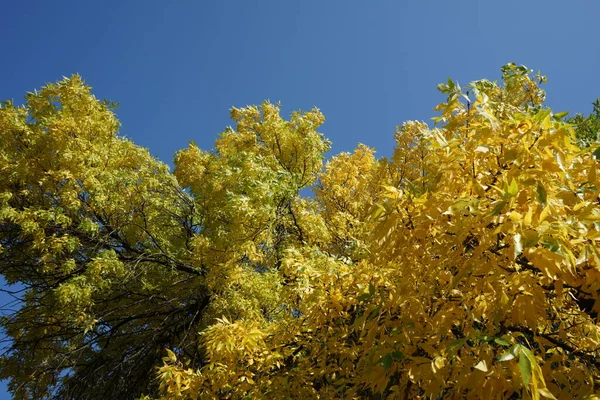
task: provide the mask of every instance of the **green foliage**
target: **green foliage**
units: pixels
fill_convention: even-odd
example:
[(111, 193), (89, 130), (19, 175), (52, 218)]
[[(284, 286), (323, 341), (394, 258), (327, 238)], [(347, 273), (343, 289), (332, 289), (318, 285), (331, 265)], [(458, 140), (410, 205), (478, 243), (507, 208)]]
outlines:
[(583, 147), (587, 147), (594, 143), (597, 143), (600, 139), (600, 98), (593, 102), (593, 110), (591, 114), (586, 117), (581, 114), (576, 114), (574, 118), (569, 118), (567, 122), (574, 125), (577, 139), (580, 146)]

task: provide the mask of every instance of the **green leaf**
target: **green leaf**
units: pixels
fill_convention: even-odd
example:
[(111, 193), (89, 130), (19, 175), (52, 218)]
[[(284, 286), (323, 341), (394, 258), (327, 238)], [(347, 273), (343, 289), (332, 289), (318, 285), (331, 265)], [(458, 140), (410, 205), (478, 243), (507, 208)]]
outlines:
[(531, 369), (531, 364), (527, 356), (522, 352), (520, 353), (518, 365), (522, 376), (524, 386), (528, 386), (530, 381), (531, 373), (532, 367)]
[(366, 293), (359, 295), (357, 298), (357, 300), (362, 301), (364, 301), (370, 298), (372, 296), (368, 293)]
[(387, 355), (383, 357), (381, 361), (381, 365), (382, 365), (384, 370), (388, 370), (390, 367), (393, 361), (392, 355), (391, 354), (387, 354)]
[(517, 195), (519, 188), (518, 190), (518, 185), (515, 179), (513, 178), (511, 181), (510, 185), (508, 187), (507, 192), (508, 196), (513, 197)]
[(563, 118), (564, 117), (570, 113), (567, 111), (562, 111), (564, 112), (560, 112), (553, 114), (554, 118), (559, 119)]
[(378, 204), (374, 207), (374, 209), (371, 215), (371, 218), (376, 219), (377, 219), (384, 214), (386, 210), (385, 209), (384, 207)]
[(371, 282), (369, 285), (369, 293), (372, 297), (375, 293), (375, 288), (373, 284)]
[(502, 346), (506, 346), (507, 347), (511, 345), (511, 343), (507, 340), (503, 338), (496, 338), (494, 339), (495, 343), (496, 343)]
[(495, 202), (496, 204), (490, 215), (492, 216), (499, 215), (502, 211), (504, 208), (506, 204), (506, 201), (502, 200), (502, 201)]
[(546, 117), (550, 115), (551, 111), (550, 109), (543, 109), (545, 110), (540, 110), (533, 118), (536, 122), (541, 123)]
[(546, 205), (547, 199), (547, 193), (544, 187), (539, 183), (538, 182), (537, 189), (537, 193), (538, 201), (544, 206)]
[(441, 93), (446, 94), (450, 92), (450, 89), (448, 85), (443, 83), (437, 85), (437, 88)]
[(449, 88), (453, 90), (455, 88), (455, 84), (449, 76), (447, 79), (447, 81)]

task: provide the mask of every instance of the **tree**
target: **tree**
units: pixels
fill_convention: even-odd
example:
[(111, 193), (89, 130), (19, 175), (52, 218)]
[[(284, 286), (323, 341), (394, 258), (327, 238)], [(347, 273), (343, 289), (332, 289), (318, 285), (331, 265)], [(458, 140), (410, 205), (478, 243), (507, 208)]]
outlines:
[[(600, 389), (598, 308), (600, 258), (596, 244), (600, 236), (597, 161), (593, 153), (599, 146), (577, 147), (573, 127), (544, 105), (543, 77), (513, 63), (502, 67), (503, 83), (475, 80), (464, 90), (452, 80), (437, 87), (448, 98), (436, 108), (439, 112), (434, 129), (421, 122), (407, 122), (397, 129), (393, 158), (376, 158), (374, 150), (360, 144), (355, 152), (338, 154), (322, 165), (329, 144), (317, 130), (324, 118), (318, 110), (294, 113), (288, 122), (280, 117), (277, 104), (231, 110), (235, 125), (220, 136), (213, 152), (204, 152), (194, 144), (176, 154), (174, 174), (143, 150), (115, 134), (119, 126), (108, 103), (98, 102), (77, 76), (29, 95), (23, 108), (5, 102), (0, 110), (0, 169), (7, 178), (0, 182), (0, 217), (1, 271), (9, 283), (23, 284), (22, 307), (2, 321), (12, 343), (0, 369), (16, 397), (105, 398), (298, 398), (589, 398)], [(312, 186), (315, 196), (303, 197), (299, 191)]]
[[(0, 377), (10, 379), (9, 387), (16, 398), (133, 398), (153, 390), (155, 370), (166, 348), (173, 348), (197, 367), (203, 364), (203, 350), (198, 347), (199, 333), (223, 312), (238, 318), (268, 319), (278, 311), (280, 286), (276, 273), (264, 267), (278, 257), (285, 243), (300, 240), (293, 219), (292, 200), (299, 190), (313, 182), (328, 144), (313, 130), (324, 120), (319, 112), (296, 113), (289, 123), (278, 117), (277, 107), (266, 103), (262, 108), (263, 122), (258, 108), (231, 111), (239, 130), (224, 132), (214, 153), (203, 153), (194, 145), (178, 154), (176, 177), (145, 150), (116, 135), (119, 125), (109, 103), (97, 101), (78, 75), (27, 95), (26, 106), (18, 107), (8, 102), (0, 108), (0, 260), (0, 271), (9, 284), (18, 284), (22, 307), (1, 321), (11, 344), (0, 366)], [(188, 185), (193, 196), (181, 188), (177, 178)], [(260, 136), (244, 133), (250, 129), (262, 130)]]
[(600, 129), (600, 98), (592, 103), (593, 107), (593, 112), (586, 117), (579, 113), (575, 115), (575, 117), (571, 118), (567, 121), (575, 126), (575, 133), (580, 146), (584, 147), (588, 146), (592, 143), (599, 141)]

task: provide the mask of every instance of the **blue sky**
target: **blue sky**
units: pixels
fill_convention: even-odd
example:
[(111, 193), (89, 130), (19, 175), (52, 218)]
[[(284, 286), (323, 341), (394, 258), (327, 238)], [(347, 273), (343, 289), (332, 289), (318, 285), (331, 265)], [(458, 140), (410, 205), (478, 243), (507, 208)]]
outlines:
[(548, 75), (548, 104), (557, 111), (590, 113), (592, 101), (600, 96), (600, 42), (597, 29), (600, 3), (596, 0), (557, 1), (553, 0), (457, 1), (250, 1), (104, 1), (100, 2), (60, 1), (0, 1), (0, 100), (12, 99), (20, 104), (26, 92), (75, 73), (81, 74), (97, 96), (120, 102), (118, 114), (123, 126), (121, 132), (169, 164), (175, 151), (194, 140), (201, 148), (210, 149), (218, 133), (229, 124), (228, 108), (260, 103), (264, 99), (282, 102), (284, 113), (318, 106), (328, 119), (320, 130), (334, 143), (330, 154), (352, 150), (359, 141), (376, 148), (380, 155), (391, 155), (394, 127), (410, 119), (427, 120), (436, 114), (431, 109), (444, 98), (434, 88), (449, 76), (463, 84), (479, 78), (498, 79), (500, 66), (512, 60)]

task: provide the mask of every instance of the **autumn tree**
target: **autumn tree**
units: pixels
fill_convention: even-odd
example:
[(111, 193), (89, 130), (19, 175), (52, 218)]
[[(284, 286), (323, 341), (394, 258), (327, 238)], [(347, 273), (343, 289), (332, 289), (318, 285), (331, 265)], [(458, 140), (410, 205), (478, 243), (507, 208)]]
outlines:
[[(134, 398), (154, 390), (156, 369), (167, 349), (174, 349), (194, 367), (202, 366), (206, 356), (199, 345), (200, 333), (225, 313), (233, 318), (266, 321), (281, 313), (281, 280), (275, 268), (286, 244), (307, 240), (297, 226), (295, 211), (297, 192), (314, 181), (328, 144), (314, 129), (324, 120), (320, 112), (296, 113), (289, 122), (281, 119), (275, 105), (231, 111), (238, 128), (223, 133), (213, 153), (203, 152), (193, 145), (178, 154), (176, 175), (142, 148), (117, 135), (119, 124), (108, 102), (98, 101), (77, 75), (27, 95), (24, 107), (5, 102), (0, 109), (0, 273), (19, 290), (11, 294), (21, 300), (17, 311), (1, 319), (10, 347), (2, 356), (0, 377), (10, 379), (9, 387), (16, 398)], [(184, 191), (178, 180), (191, 189)]]
[(267, 323), (224, 317), (203, 331), (201, 344), (206, 350), (207, 364), (199, 369), (185, 367), (185, 360), (170, 352), (159, 372), (161, 395), (165, 398), (482, 398), (591, 398), (599, 389), (598, 275), (600, 260), (597, 248), (599, 222), (597, 163), (591, 148), (578, 148), (572, 127), (544, 106), (543, 75), (532, 76), (527, 68), (511, 64), (503, 66), (503, 82), (474, 81), (464, 90), (452, 79), (438, 87), (447, 99), (437, 107), (436, 128), (420, 122), (407, 122), (396, 131), (396, 146), (392, 159), (376, 158), (373, 150), (360, 145), (354, 153), (333, 156), (320, 175), (314, 198), (319, 223), (298, 221), (301, 230), (322, 241), (290, 244), (278, 269), (285, 278), (284, 290), (294, 311)]
[[(231, 110), (234, 125), (219, 136), (213, 151), (203, 151), (193, 143), (175, 155), (175, 173), (117, 133), (119, 126), (109, 103), (97, 101), (77, 76), (28, 94), (25, 106), (3, 103), (0, 115), (0, 209), (0, 271), (8, 282), (22, 288), (20, 308), (1, 322), (11, 341), (0, 368), (16, 398), (137, 398), (192, 399), (477, 398), (592, 398), (600, 388), (600, 332), (598, 325), (600, 211), (595, 143), (579, 148), (572, 126), (544, 105), (543, 76), (510, 63), (502, 68), (502, 82), (474, 81), (464, 89), (451, 79), (437, 87), (445, 95), (433, 128), (424, 122), (405, 122), (395, 133), (396, 145), (391, 158), (378, 158), (367, 145), (322, 162), (330, 143), (316, 131), (325, 118), (318, 110), (295, 113), (286, 121), (275, 104)], [(306, 187), (312, 187), (314, 196), (300, 196)]]

